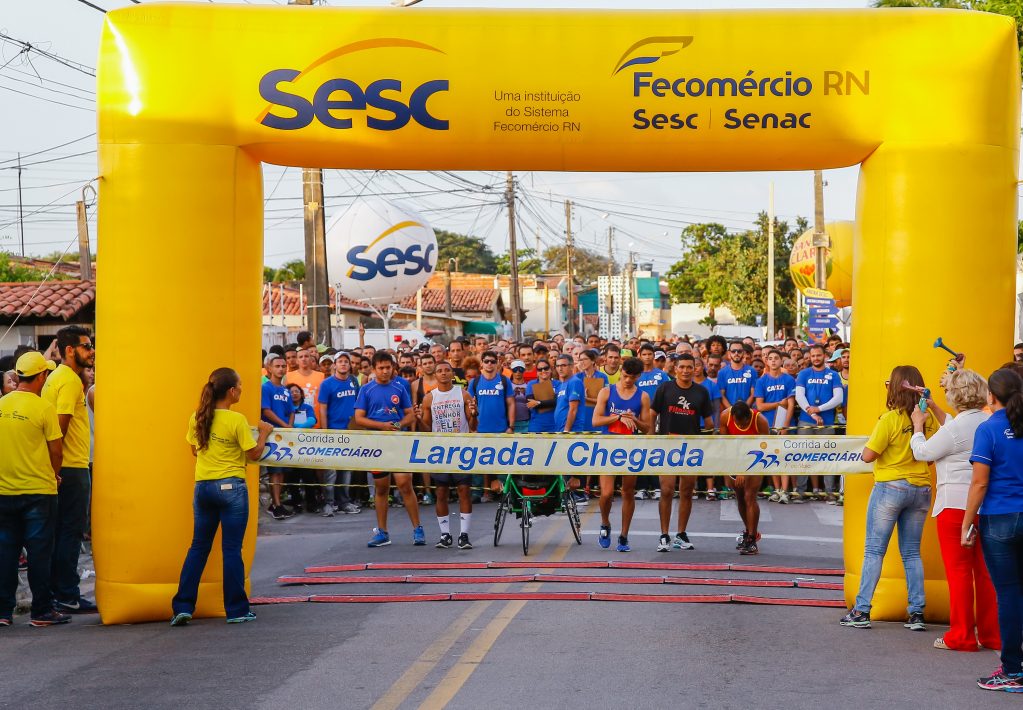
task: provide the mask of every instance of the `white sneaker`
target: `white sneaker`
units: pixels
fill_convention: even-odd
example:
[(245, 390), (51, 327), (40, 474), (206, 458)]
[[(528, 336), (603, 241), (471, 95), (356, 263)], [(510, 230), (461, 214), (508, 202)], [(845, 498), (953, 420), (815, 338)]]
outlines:
[(646, 490), (637, 490), (634, 496), (634, 500), (647, 500)]
[(665, 534), (661, 534), (659, 540), (657, 548), (657, 552), (668, 552), (671, 548), (671, 539), (669, 535)]
[(780, 494), (777, 490), (772, 492), (768, 499), (769, 502), (774, 502), (776, 503), (780, 501)]
[(335, 513), (334, 507), (332, 503), (325, 503), (321, 512), (321, 517), (334, 517)]
[(694, 545), (690, 541), (686, 532), (677, 533), (673, 541), (672, 545), (674, 549), (685, 550), (690, 550), (694, 549)]
[(652, 499), (655, 500), (660, 500), (661, 498), (661, 492), (658, 488), (653, 491)]
[(789, 504), (790, 501), (788, 492), (782, 491), (779, 494), (778, 502), (781, 504)]

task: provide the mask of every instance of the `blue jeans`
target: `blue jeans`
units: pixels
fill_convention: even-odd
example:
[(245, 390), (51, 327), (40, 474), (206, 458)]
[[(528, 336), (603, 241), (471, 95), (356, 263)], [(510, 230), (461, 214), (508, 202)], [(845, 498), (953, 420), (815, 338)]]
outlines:
[(249, 511), (248, 493), (244, 479), (233, 477), (217, 480), (196, 482), (193, 502), (194, 518), (193, 539), (182, 568), (178, 590), (172, 602), (173, 613), (194, 613), (200, 581), (219, 525), (222, 533), (224, 607), (228, 618), (240, 617), (249, 612), (249, 603), (244, 587), (245, 572), (241, 552)]
[(86, 529), (90, 502), (91, 484), (90, 472), (88, 468), (73, 468), (63, 467), (60, 472), (62, 480), (58, 488), (53, 551), (51, 585), (54, 598), (59, 601), (76, 602), (80, 598), (78, 564), (81, 547)]
[(931, 486), (914, 486), (903, 480), (886, 482), (876, 482), (872, 490), (867, 509), (865, 550), (860, 585), (855, 604), (855, 610), (869, 613), (873, 595), (881, 574), (882, 563), (894, 528), (898, 525), (898, 544), (905, 571), (908, 591), (908, 613), (922, 612), (925, 606), (924, 573), (920, 550), (923, 527), (929, 511)]
[(1020, 673), (1023, 662), (1023, 592), (1023, 512), (980, 516), (980, 539), (985, 561), (996, 592), (998, 612), (998, 621), (1002, 643), (1001, 658), (1003, 669), (1006, 673)]
[(53, 607), (50, 579), (54, 537), (54, 526), (57, 510), (57, 496), (40, 494), (0, 495), (0, 617), (11, 617), (16, 604), (16, 592), (18, 585), (18, 561), (22, 548), (27, 552), (29, 586), (32, 594), (31, 614), (34, 618), (50, 612)]

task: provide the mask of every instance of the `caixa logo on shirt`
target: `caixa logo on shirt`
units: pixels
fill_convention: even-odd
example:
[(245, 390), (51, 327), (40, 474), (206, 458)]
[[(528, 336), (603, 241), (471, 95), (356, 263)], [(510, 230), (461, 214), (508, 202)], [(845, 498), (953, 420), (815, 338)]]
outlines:
[(499, 383), (493, 388), (483, 389), (479, 389), (477, 393), (478, 396), (495, 396), (500, 395), (503, 391), (503, 385)]

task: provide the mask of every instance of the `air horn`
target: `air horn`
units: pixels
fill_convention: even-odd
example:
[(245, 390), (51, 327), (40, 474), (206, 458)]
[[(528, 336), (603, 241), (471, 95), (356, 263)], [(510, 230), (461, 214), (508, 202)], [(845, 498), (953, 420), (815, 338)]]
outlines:
[(957, 352), (946, 345), (941, 337), (938, 337), (932, 346), (936, 349), (940, 348), (944, 350), (951, 354), (957, 361), (961, 361), (965, 356), (961, 353)]
[(912, 385), (905, 381), (901, 383), (903, 388), (917, 393), (921, 395), (921, 397), (918, 405), (921, 411), (927, 411), (927, 400), (931, 398), (931, 392), (929, 388)]

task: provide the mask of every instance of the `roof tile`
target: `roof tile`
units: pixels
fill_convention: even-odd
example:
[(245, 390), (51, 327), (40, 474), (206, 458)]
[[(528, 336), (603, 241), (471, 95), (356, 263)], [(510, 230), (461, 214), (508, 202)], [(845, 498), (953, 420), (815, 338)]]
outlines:
[(76, 280), (63, 281), (33, 282), (0, 283), (0, 314), (9, 317), (19, 314), (40, 317), (58, 318), (66, 321), (71, 320), (84, 308), (95, 300), (95, 283)]

